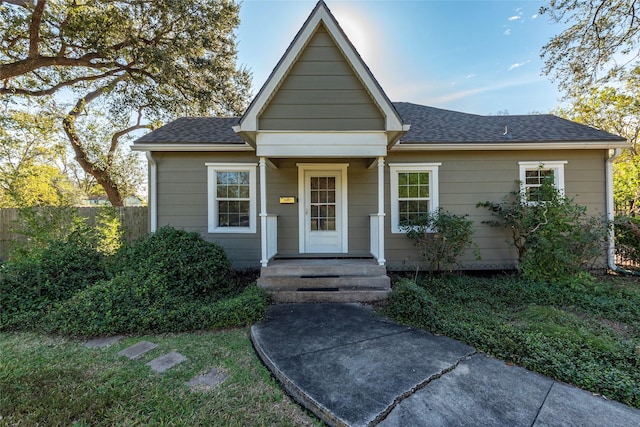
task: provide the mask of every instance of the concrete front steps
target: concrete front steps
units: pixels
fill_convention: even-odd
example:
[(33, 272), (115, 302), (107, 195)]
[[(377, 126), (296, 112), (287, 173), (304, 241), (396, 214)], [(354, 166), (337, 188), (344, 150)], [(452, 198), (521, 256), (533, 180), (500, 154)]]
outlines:
[(268, 266), (261, 269), (261, 274), (257, 282), (260, 287), (264, 288), (275, 302), (284, 303), (315, 302), (373, 302), (385, 299), (390, 291), (390, 280), (386, 273), (386, 266), (380, 266), (374, 259), (358, 259), (277, 259), (270, 262)]

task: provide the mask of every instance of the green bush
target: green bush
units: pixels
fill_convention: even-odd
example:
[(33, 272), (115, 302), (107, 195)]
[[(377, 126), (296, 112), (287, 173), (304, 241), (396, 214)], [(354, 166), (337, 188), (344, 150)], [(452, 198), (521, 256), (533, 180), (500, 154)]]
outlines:
[(402, 225), (401, 228), (420, 250), (420, 254), (432, 271), (439, 271), (452, 268), (456, 263), (458, 258), (466, 249), (472, 245), (471, 235), (473, 234), (473, 221), (468, 220), (466, 216), (459, 216), (439, 209), (435, 212), (430, 212)]
[(229, 298), (236, 284), (231, 275), (231, 265), (223, 249), (217, 244), (204, 241), (200, 235), (169, 227), (165, 227), (130, 246), (123, 247), (114, 258), (111, 269), (112, 279), (102, 281), (76, 294), (69, 300), (57, 306), (47, 319), (51, 331), (85, 336), (119, 333), (173, 332), (199, 329), (245, 325), (261, 317), (266, 307), (267, 301), (265, 294), (257, 289), (249, 289), (234, 298)]
[(220, 245), (205, 241), (199, 234), (169, 227), (164, 227), (130, 246), (124, 247), (116, 256), (114, 264), (114, 274), (118, 274), (123, 271), (133, 271), (142, 278), (149, 274), (161, 276), (168, 286), (168, 290), (172, 295), (180, 297), (215, 296), (219, 297), (228, 295), (233, 285), (233, 281), (229, 279), (231, 271), (231, 263)]
[(0, 269), (0, 328), (14, 327), (23, 329), (29, 327), (34, 320), (54, 303), (66, 300), (78, 291), (106, 278), (104, 269), (103, 256), (96, 250), (95, 242), (81, 230), (75, 230), (65, 237), (50, 241), (44, 247), (35, 247), (18, 257), (5, 263)]
[(396, 319), (409, 324), (419, 325), (422, 324), (423, 318), (432, 316), (434, 308), (434, 301), (425, 290), (425, 289), (408, 279), (400, 279), (393, 287), (392, 291), (389, 295), (385, 307), (385, 314)]
[(524, 202), (519, 190), (512, 192), (499, 203), (493, 202), (479, 202), (478, 206), (487, 208), (495, 219), (484, 223), (510, 230), (513, 244), (517, 251), (520, 269), (524, 278), (548, 282), (560, 281), (577, 274), (582, 270), (591, 266), (594, 261), (605, 256), (605, 249), (607, 234), (607, 226), (603, 218), (592, 217), (588, 215), (585, 207), (577, 204), (573, 200), (562, 195), (550, 181), (544, 181), (539, 189), (544, 201), (536, 202)]

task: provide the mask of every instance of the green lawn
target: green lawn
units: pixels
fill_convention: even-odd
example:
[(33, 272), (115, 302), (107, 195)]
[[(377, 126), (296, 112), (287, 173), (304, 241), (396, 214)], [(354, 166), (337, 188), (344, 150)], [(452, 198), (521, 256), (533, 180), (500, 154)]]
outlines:
[(479, 350), (560, 380), (640, 408), (640, 279), (624, 277), (602, 277), (595, 280), (585, 277), (554, 285), (524, 281), (516, 277), (506, 276), (488, 278), (423, 276), (417, 280), (417, 285), (406, 279), (395, 279), (394, 290), (383, 312), (396, 320), (463, 341)]
[[(158, 335), (130, 338), (103, 349), (86, 349), (82, 341), (30, 333), (0, 333), (0, 425), (93, 426), (101, 425), (234, 426), (292, 426), (319, 425), (318, 421), (309, 416), (284, 393), (256, 357), (248, 337), (248, 328), (210, 332)], [(214, 367), (225, 371), (230, 377), (222, 384), (209, 392), (191, 392), (185, 383), (197, 375), (204, 374)], [(187, 361), (162, 374), (153, 372), (144, 363), (173, 349), (188, 357)], [(142, 339), (159, 344), (158, 348), (133, 361), (116, 354), (122, 349)]]

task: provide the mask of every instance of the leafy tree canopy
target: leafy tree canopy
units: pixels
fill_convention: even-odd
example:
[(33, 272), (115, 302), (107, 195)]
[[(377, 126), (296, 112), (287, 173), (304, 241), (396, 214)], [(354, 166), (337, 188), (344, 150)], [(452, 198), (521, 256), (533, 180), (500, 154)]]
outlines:
[(631, 148), (625, 149), (614, 165), (614, 197), (617, 205), (634, 214), (640, 214), (640, 84), (635, 83), (640, 77), (640, 70), (632, 73), (624, 86), (618, 85), (618, 87), (604, 86), (600, 88), (593, 88), (582, 94), (577, 94), (573, 96), (569, 107), (556, 111), (560, 116), (625, 137), (631, 144)]
[(595, 83), (610, 79), (625, 80), (640, 68), (640, 0), (549, 0), (547, 5), (541, 8), (540, 12), (549, 15), (553, 21), (569, 24), (568, 28), (543, 47), (542, 54), (546, 64), (545, 73), (551, 74), (559, 81), (561, 88), (569, 92), (583, 92)]
[[(39, 97), (48, 99), (57, 105), (70, 105), (61, 123), (79, 165), (103, 187), (113, 205), (122, 204), (121, 187), (125, 185), (116, 172), (114, 159), (119, 145), (131, 133), (183, 115), (225, 115), (242, 113), (248, 97), (250, 73), (236, 65), (235, 30), (239, 22), (239, 7), (233, 0), (171, 0), (161, 1), (139, 0), (25, 0), (0, 3), (0, 95), (13, 99)], [(101, 157), (92, 155), (79, 121), (82, 116), (92, 117), (93, 111), (89, 106), (100, 103), (99, 111), (109, 116), (109, 123), (118, 125), (111, 128), (110, 138), (104, 142)]]

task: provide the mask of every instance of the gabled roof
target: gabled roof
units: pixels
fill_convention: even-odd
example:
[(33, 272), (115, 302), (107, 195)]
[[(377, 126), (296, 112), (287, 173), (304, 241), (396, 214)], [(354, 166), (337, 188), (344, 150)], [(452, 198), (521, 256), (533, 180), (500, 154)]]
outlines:
[[(447, 110), (404, 102), (393, 103), (404, 120), (412, 123), (411, 128), (396, 146), (438, 146), (445, 145), (453, 150), (457, 147), (467, 149), (484, 144), (490, 144), (497, 148), (507, 145), (525, 149), (536, 143), (551, 145), (563, 143), (594, 147), (591, 143), (598, 143), (601, 148), (627, 146), (626, 140), (619, 136), (549, 114), (531, 115), (485, 116)], [(136, 140), (134, 148), (141, 150), (153, 146), (155, 150), (168, 145), (179, 150), (181, 146), (197, 146), (231, 150), (249, 147), (231, 128), (238, 122), (239, 118), (196, 117), (198, 118), (180, 118)]]
[(276, 91), (283, 80), (300, 55), (318, 27), (323, 24), (342, 52), (345, 58), (385, 116), (386, 122), (386, 131), (401, 132), (409, 128), (404, 126), (401, 118), (375, 78), (339, 25), (337, 21), (324, 2), (320, 0), (315, 7), (272, 72), (244, 114), (240, 119), (239, 124), (234, 130), (251, 140), (254, 132), (258, 131), (258, 117), (268, 103), (272, 95)]
[(581, 142), (596, 141), (625, 142), (624, 138), (610, 133), (549, 114), (527, 115), (485, 116), (452, 111), (403, 102), (393, 103), (404, 120), (412, 123), (411, 129), (402, 138), (400, 143), (404, 144), (473, 143), (508, 143), (549, 142)]

